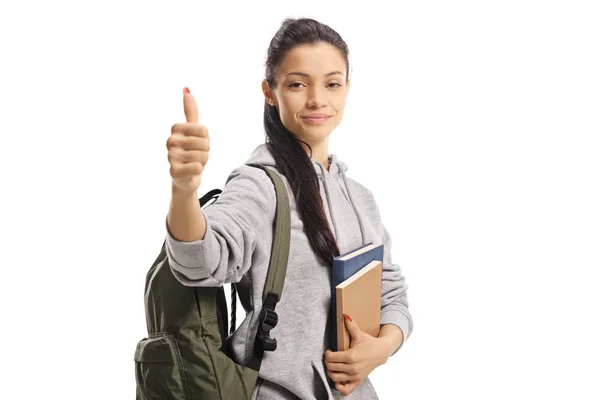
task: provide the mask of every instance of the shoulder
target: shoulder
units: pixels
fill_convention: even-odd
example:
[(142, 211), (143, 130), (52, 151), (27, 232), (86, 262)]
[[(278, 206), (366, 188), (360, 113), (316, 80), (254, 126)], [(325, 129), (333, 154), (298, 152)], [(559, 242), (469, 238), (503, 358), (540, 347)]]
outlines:
[(233, 170), (229, 175), (226, 181), (226, 186), (230, 184), (231, 181), (236, 180), (238, 181), (236, 183), (240, 182), (244, 182), (260, 186), (266, 186), (270, 181), (270, 179), (266, 172), (263, 169), (252, 166), (246, 164), (242, 164)]
[(270, 214), (274, 213), (276, 201), (276, 195), (273, 183), (267, 173), (262, 169), (243, 164), (231, 171), (226, 181), (223, 189), (218, 201), (221, 205), (229, 204), (235, 206), (235, 203), (242, 201), (250, 206), (258, 208)]
[(355, 180), (346, 176), (347, 185), (349, 186), (348, 190), (350, 191), (353, 198), (359, 207), (362, 209), (371, 217), (374, 224), (381, 224), (381, 216), (379, 207), (377, 203), (376, 198), (372, 190)]
[(360, 183), (354, 179), (346, 176), (346, 180), (349, 187), (348, 190), (350, 190), (353, 196), (358, 198), (361, 202), (374, 203), (375, 199), (372, 191), (364, 185)]

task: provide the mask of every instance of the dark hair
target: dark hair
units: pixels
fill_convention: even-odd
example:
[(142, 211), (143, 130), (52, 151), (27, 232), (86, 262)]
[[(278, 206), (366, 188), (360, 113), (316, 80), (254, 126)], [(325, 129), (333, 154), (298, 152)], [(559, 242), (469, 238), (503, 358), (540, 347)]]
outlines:
[[(331, 265), (334, 257), (340, 254), (336, 241), (328, 223), (320, 193), (318, 178), (312, 162), (300, 143), (304, 143), (309, 148), (312, 156), (312, 148), (305, 142), (298, 139), (283, 125), (276, 107), (268, 104), (265, 100), (264, 117), (264, 125), (266, 133), (265, 143), (275, 160), (277, 168), (287, 179), (292, 189), (303, 225), (311, 246), (316, 253), (327, 265)], [(348, 78), (349, 67), (348, 56), (348, 49), (346, 44), (338, 33), (328, 26), (310, 18), (302, 18), (298, 19), (286, 18), (270, 43), (267, 54), (266, 67), (266, 78), (269, 88), (273, 90), (276, 86), (276, 70), (289, 50), (299, 45), (308, 44), (328, 43), (339, 49), (346, 62), (346, 82)]]

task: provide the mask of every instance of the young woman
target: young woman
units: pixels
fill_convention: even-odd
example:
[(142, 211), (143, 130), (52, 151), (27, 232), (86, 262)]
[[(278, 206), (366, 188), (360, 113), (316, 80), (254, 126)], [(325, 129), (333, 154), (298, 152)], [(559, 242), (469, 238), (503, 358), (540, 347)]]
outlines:
[[(270, 43), (266, 65), (266, 77), (262, 85), (265, 98), (264, 123), (267, 141), (254, 150), (247, 162), (269, 166), (282, 177), (289, 194), (291, 213), (291, 246), (283, 294), (276, 310), (280, 319), (270, 335), (278, 340), (277, 350), (265, 352), (252, 399), (337, 399), (349, 394), (346, 398), (365, 400), (378, 398), (368, 376), (376, 367), (383, 365), (411, 334), (412, 324), (406, 293), (408, 287), (398, 265), (391, 263), (391, 238), (381, 220), (377, 205), (370, 190), (346, 176), (347, 165), (328, 151), (328, 137), (341, 122), (350, 84), (347, 46), (338, 33), (316, 20), (305, 19), (286, 19)], [(236, 168), (230, 175), (218, 200), (202, 211), (199, 205), (197, 193), (210, 148), (208, 131), (198, 120), (196, 104), (189, 90), (185, 90), (184, 106), (187, 122), (173, 125), (167, 144), (173, 181), (171, 202), (167, 222), (167, 253), (174, 273), (183, 284), (190, 286), (217, 286), (230, 282), (235, 283), (247, 316), (233, 335), (227, 339), (234, 361), (247, 366), (252, 349), (271, 250), (276, 199), (273, 185), (265, 171), (246, 165)], [(384, 245), (381, 308), (381, 332), (378, 338), (363, 333), (350, 318), (345, 322), (352, 336), (352, 346), (348, 351), (332, 352), (329, 348), (330, 270), (333, 258), (369, 242)], [(328, 387), (326, 374), (336, 383), (335, 389)]]

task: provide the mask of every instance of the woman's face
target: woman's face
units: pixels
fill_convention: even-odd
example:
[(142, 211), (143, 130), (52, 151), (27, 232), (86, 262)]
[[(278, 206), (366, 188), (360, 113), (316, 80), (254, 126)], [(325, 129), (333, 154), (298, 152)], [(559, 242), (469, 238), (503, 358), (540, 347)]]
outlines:
[[(341, 122), (349, 88), (349, 81), (346, 83), (346, 63), (339, 50), (335, 46), (325, 43), (308, 45), (300, 45), (290, 50), (282, 61), (276, 72), (276, 80), (277, 86), (272, 92), (268, 87), (265, 79), (263, 83), (263, 91), (267, 100), (276, 106), (284, 126), (298, 138), (312, 145), (327, 140), (329, 135)], [(310, 120), (305, 118), (314, 113), (325, 114), (328, 118), (317, 120)]]

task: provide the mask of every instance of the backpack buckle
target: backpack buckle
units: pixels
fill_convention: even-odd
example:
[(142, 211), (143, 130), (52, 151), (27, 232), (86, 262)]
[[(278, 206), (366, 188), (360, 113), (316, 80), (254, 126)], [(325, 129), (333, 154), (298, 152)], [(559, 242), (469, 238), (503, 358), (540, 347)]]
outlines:
[(270, 338), (270, 331), (277, 325), (278, 319), (277, 313), (275, 311), (265, 307), (263, 307), (259, 316), (259, 325), (257, 334), (257, 338), (261, 343), (264, 351), (272, 351), (276, 350), (277, 346), (277, 342), (275, 338)]

